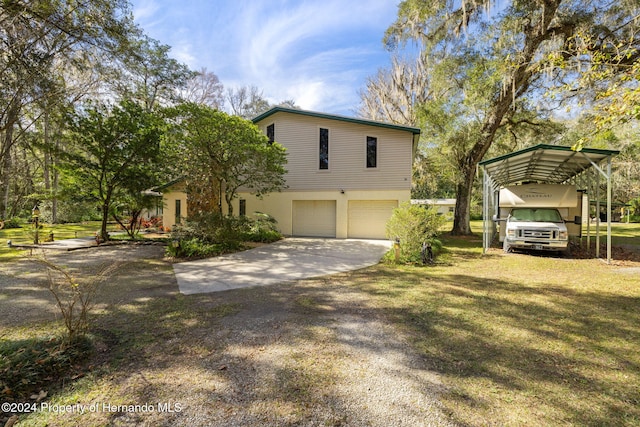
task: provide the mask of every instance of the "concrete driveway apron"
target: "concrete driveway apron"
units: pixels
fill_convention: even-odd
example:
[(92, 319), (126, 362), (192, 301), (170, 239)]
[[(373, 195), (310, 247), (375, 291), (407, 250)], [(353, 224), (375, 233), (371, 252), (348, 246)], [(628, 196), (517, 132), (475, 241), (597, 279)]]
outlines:
[(374, 240), (304, 238), (288, 238), (281, 241), (242, 252), (201, 260), (179, 263), (173, 265), (180, 292), (187, 295), (192, 294), (215, 292), (246, 287), (267, 285), (354, 270), (376, 264), (392, 245), (390, 241)]

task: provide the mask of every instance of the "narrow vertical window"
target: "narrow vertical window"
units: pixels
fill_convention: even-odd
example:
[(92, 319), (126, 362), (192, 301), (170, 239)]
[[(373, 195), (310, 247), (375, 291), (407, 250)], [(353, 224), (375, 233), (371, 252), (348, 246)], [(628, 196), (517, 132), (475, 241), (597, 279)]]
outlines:
[(240, 199), (239, 202), (239, 215), (242, 216), (246, 216), (246, 200), (244, 199)]
[(375, 137), (367, 136), (366, 141), (366, 164), (367, 168), (377, 168), (377, 138)]
[(329, 130), (324, 128), (320, 128), (319, 139), (319, 169), (324, 170), (329, 169)]
[(175, 220), (176, 224), (179, 224), (181, 221), (181, 201), (180, 199), (176, 199), (175, 202)]
[(266, 133), (268, 140), (269, 144), (272, 144), (275, 140), (275, 124), (269, 124), (266, 129)]

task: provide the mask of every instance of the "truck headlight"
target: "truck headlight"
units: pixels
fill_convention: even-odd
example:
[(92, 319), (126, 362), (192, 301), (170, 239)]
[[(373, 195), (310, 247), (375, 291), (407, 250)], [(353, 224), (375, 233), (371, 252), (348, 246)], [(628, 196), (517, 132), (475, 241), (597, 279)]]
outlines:
[(506, 233), (508, 238), (515, 238), (516, 236), (516, 230), (514, 229), (507, 229), (507, 233)]
[(566, 231), (560, 231), (559, 234), (559, 238), (564, 240), (567, 239), (568, 239), (568, 232)]

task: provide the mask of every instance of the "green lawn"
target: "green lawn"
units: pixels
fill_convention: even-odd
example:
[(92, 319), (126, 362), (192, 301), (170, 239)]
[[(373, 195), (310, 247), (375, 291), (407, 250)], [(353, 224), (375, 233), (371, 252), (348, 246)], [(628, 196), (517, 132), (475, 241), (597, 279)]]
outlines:
[[(304, 307), (305, 321), (312, 325), (318, 312), (308, 309), (314, 300), (304, 298), (306, 284), (320, 281), (326, 285), (358, 289), (371, 296), (366, 310), (374, 310), (399, 327), (420, 357), (419, 368), (436, 372), (443, 383), (438, 387), (440, 401), (453, 421), (466, 426), (520, 426), (539, 425), (562, 426), (640, 426), (640, 262), (614, 260), (611, 266), (597, 259), (573, 259), (543, 255), (505, 254), (499, 248), (482, 255), (480, 235), (456, 239), (443, 235), (445, 251), (431, 267), (383, 265), (289, 285), (273, 304), (282, 304), (299, 293), (298, 304)], [(242, 317), (263, 315), (245, 308), (275, 292), (271, 287), (243, 290), (241, 306), (232, 298), (235, 292), (184, 297), (168, 291), (165, 296), (149, 294), (163, 288), (173, 289), (171, 266), (159, 260), (137, 261), (110, 283), (109, 301), (101, 302), (106, 309), (98, 312), (95, 334), (109, 338), (109, 354), (98, 351), (90, 363), (102, 367), (49, 396), (52, 402), (69, 404), (82, 400), (108, 399), (116, 403), (136, 402), (160, 384), (162, 393), (199, 387), (198, 378), (227, 368), (215, 365), (204, 370), (199, 363), (223, 351), (227, 327), (219, 319), (242, 310)], [(2, 332), (12, 339), (35, 339), (59, 329), (59, 321), (28, 327), (8, 327)], [(330, 389), (334, 367), (330, 356), (323, 356), (310, 388)], [(631, 245), (639, 244), (640, 224), (615, 224), (614, 242)], [(44, 419), (30, 416), (25, 425), (44, 425)], [(59, 419), (51, 425), (73, 425), (78, 419)], [(283, 409), (270, 401), (259, 401), (275, 412)], [(313, 408), (313, 401), (301, 402), (299, 408)], [(154, 386), (147, 385), (147, 378), (136, 380), (144, 371)], [(472, 222), (473, 230), (479, 233), (482, 222)], [(93, 425), (106, 425), (104, 419), (98, 417)], [(250, 365), (238, 365), (236, 369), (250, 369)], [(273, 396), (282, 391), (273, 385)], [(88, 426), (91, 417), (80, 420)]]
[[(39, 232), (39, 239), (43, 241), (48, 238), (52, 231), (55, 240), (70, 239), (72, 238), (94, 236), (100, 228), (101, 223), (98, 221), (87, 221), (89, 222), (64, 224), (43, 224)], [(34, 241), (34, 237), (35, 231), (31, 223), (26, 223), (20, 228), (0, 229), (0, 261), (14, 258), (21, 255), (25, 251), (8, 248), (8, 242), (10, 239), (13, 245), (32, 244)], [(111, 224), (108, 229), (110, 231), (116, 231), (117, 227)]]
[[(378, 306), (406, 332), (431, 369), (442, 375), (446, 387), (441, 399), (454, 420), (464, 425), (577, 425), (640, 425), (640, 263), (613, 261), (612, 266), (595, 259), (575, 260), (544, 255), (503, 254), (499, 248), (481, 256), (481, 237), (475, 239), (443, 239), (448, 251), (432, 267), (380, 266), (353, 279), (353, 283), (373, 296)], [(613, 229), (615, 243), (638, 244), (639, 224), (617, 224)]]

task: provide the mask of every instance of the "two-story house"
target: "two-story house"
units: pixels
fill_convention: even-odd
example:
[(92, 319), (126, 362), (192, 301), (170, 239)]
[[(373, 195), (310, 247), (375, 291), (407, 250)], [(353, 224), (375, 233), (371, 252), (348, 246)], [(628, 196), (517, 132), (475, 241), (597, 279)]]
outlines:
[[(256, 211), (267, 213), (276, 219), (280, 230), (284, 235), (347, 238), (385, 239), (385, 225), (395, 207), (410, 199), (413, 158), (420, 133), (418, 128), (281, 107), (275, 107), (252, 120), (271, 139), (287, 148), (287, 188), (281, 192), (269, 194), (259, 199), (247, 192), (240, 192), (233, 211), (242, 214), (250, 214)], [(170, 192), (165, 195), (165, 225), (170, 220), (172, 207), (181, 196)], [(181, 215), (186, 217), (186, 202), (177, 204), (182, 210)]]

